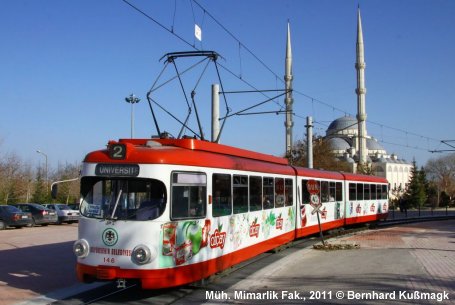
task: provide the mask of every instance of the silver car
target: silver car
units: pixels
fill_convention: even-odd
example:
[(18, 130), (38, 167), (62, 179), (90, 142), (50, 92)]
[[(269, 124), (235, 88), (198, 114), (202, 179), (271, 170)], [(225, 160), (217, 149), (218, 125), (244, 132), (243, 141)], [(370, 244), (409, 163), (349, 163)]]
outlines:
[(68, 223), (78, 222), (80, 217), (80, 211), (71, 209), (68, 205), (59, 203), (55, 203), (57, 204), (44, 204), (45, 207), (49, 209), (53, 210), (57, 213), (58, 217), (58, 219), (57, 224), (61, 224), (65, 222)]

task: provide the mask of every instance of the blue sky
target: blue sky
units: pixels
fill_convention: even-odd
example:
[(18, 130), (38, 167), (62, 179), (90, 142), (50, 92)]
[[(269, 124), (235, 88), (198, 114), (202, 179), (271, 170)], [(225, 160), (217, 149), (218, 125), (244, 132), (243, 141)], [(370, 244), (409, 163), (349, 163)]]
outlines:
[[(451, 0), (393, 0), (351, 1), (347, 0), (223, 1), (197, 0), (206, 12), (189, 0), (156, 1), (128, 0), (160, 23), (199, 49), (216, 51), (222, 56), (220, 72), (225, 91), (251, 90), (240, 78), (260, 89), (282, 89), (287, 21), (291, 24), (294, 84), (294, 141), (304, 138), (305, 116), (313, 116), (317, 134), (323, 135), (331, 121), (345, 114), (356, 115), (355, 51), (357, 5), (361, 8), (365, 43), (367, 132), (380, 140), (389, 153), (395, 153), (409, 161), (415, 158), (420, 166), (430, 158), (441, 156), (427, 152), (436, 149), (448, 149), (438, 140), (455, 140), (454, 112), (455, 84), (455, 2)], [(36, 165), (43, 161), (43, 156), (36, 153), (38, 148), (48, 155), (50, 165), (54, 168), (60, 163), (81, 161), (87, 152), (104, 147), (108, 140), (130, 137), (130, 106), (123, 99), (133, 93), (142, 99), (135, 107), (135, 137), (147, 138), (156, 133), (145, 95), (165, 65), (160, 59), (165, 53), (195, 49), (119, 0), (80, 1), (34, 0), (0, 0), (0, 37), (2, 44), (0, 51), (0, 153), (16, 153), (26, 162)], [(227, 122), (221, 138), (221, 143), (276, 155), (284, 154), (284, 115), (269, 114), (231, 117)], [(211, 65), (196, 89), (196, 97), (206, 136), (210, 136), (210, 84), (217, 82)], [(186, 112), (185, 103), (176, 83), (172, 82), (156, 91), (152, 96), (183, 119)], [(228, 95), (230, 109), (237, 111), (267, 99), (262, 95), (256, 94)], [(177, 136), (179, 130), (172, 119), (159, 112), (160, 128)], [(260, 111), (277, 111), (285, 100), (281, 97), (255, 110)], [(199, 74), (196, 69), (185, 76), (190, 91), (194, 86)], [(194, 39), (194, 22), (202, 27), (202, 43)], [(245, 46), (266, 64), (266, 69), (248, 52)], [(174, 75), (172, 69), (166, 69), (163, 80)], [(238, 40), (233, 39), (218, 23), (230, 31)], [(182, 69), (191, 63), (182, 59)]]

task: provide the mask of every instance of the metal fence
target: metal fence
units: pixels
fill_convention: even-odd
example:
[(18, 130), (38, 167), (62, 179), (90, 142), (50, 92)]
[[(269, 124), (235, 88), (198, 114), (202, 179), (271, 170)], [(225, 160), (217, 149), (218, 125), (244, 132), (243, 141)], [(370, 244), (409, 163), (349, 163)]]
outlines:
[(407, 209), (400, 210), (400, 209), (392, 206), (389, 211), (388, 220), (410, 219), (417, 218), (439, 217), (450, 216), (455, 217), (455, 208), (444, 207), (434, 208), (430, 207), (426, 207)]

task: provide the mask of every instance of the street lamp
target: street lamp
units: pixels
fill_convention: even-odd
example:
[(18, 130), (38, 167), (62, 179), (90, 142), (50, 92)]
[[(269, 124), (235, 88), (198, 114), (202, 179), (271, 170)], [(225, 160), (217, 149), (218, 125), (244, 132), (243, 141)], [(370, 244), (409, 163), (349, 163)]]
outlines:
[(134, 114), (133, 107), (135, 103), (139, 103), (140, 99), (135, 96), (136, 95), (132, 94), (130, 96), (125, 98), (125, 100), (126, 102), (131, 104), (131, 138), (133, 138), (134, 128)]
[(46, 175), (45, 173), (46, 180), (46, 191), (49, 192), (48, 179), (48, 158), (47, 154), (46, 154), (40, 150), (37, 150), (36, 152), (43, 155), (45, 158)]

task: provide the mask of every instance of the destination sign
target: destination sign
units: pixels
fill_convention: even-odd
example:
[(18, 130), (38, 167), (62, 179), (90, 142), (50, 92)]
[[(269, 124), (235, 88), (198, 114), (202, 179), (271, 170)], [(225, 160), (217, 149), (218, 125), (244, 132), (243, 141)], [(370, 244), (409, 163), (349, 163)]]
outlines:
[(139, 175), (140, 169), (139, 165), (135, 164), (97, 164), (95, 170), (95, 175), (100, 176), (105, 176), (126, 177), (136, 177)]

